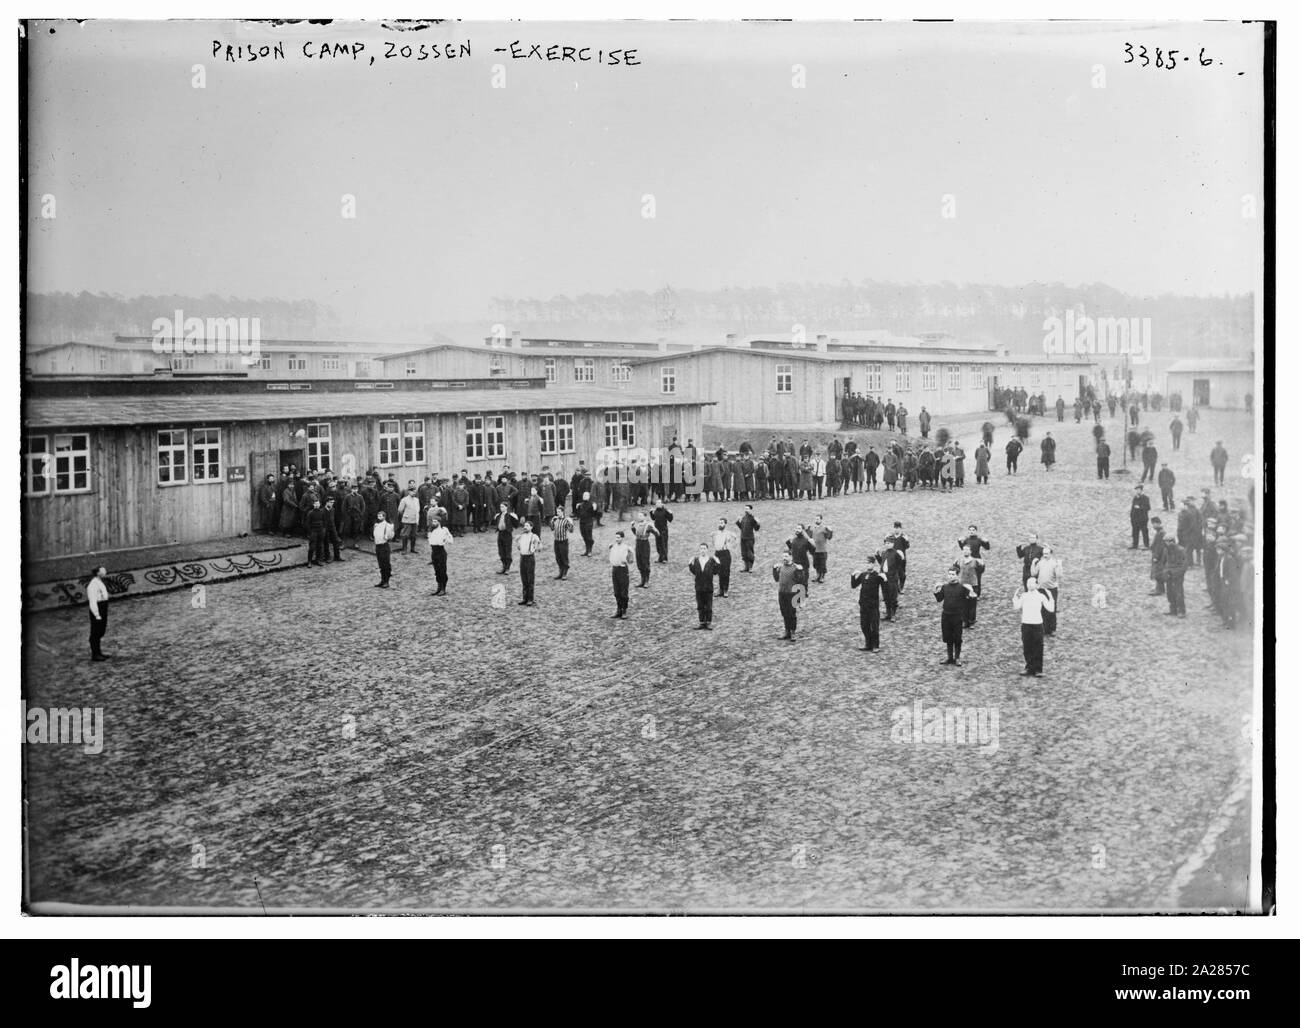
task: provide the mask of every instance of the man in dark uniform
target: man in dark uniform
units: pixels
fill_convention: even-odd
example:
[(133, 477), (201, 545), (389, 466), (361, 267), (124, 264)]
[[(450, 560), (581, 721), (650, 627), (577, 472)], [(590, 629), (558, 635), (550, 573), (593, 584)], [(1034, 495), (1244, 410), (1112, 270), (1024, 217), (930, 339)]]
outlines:
[(1017, 437), (1013, 436), (1007, 443), (1005, 449), (1006, 455), (1007, 473), (1010, 474), (1018, 473), (1018, 458), (1023, 449), (1023, 445)]
[(1038, 533), (1030, 533), (1028, 543), (1016, 547), (1016, 555), (1022, 559), (1022, 588), (1033, 574), (1033, 563), (1043, 555), (1043, 549), (1039, 542)]
[(778, 600), (785, 630), (781, 639), (794, 642), (797, 625), (797, 613), (794, 599), (801, 584), (807, 596), (807, 576), (805, 568), (796, 563), (790, 553), (783, 554), (781, 563), (773, 566), (772, 572), (774, 580), (778, 585)]
[(1110, 446), (1103, 439), (1098, 441), (1096, 449), (1097, 476), (1098, 480), (1109, 479), (1110, 468), (1109, 464), (1111, 452)]
[(1202, 550), (1203, 530), (1200, 513), (1197, 509), (1193, 498), (1189, 497), (1184, 500), (1184, 507), (1179, 513), (1177, 521), (1177, 534), (1179, 542), (1187, 552), (1187, 561), (1189, 568), (1197, 563)]
[(695, 580), (695, 593), (699, 623), (697, 629), (710, 630), (713, 614), (713, 579), (717, 571), (717, 561), (710, 555), (707, 544), (701, 543), (696, 557), (687, 565)]
[(867, 565), (864, 571), (851, 575), (850, 588), (859, 589), (860, 627), (864, 636), (865, 644), (861, 649), (865, 651), (879, 650), (880, 602), (881, 589), (885, 581), (884, 577), (880, 574), (876, 557), (867, 557)]
[(1213, 470), (1213, 479), (1216, 486), (1224, 485), (1226, 467), (1228, 460), (1228, 454), (1221, 441), (1219, 440), (1209, 456)]
[(637, 587), (644, 588), (648, 587), (651, 571), (650, 553), (651, 535), (657, 537), (657, 531), (647, 517), (645, 511), (638, 511), (633, 527), (633, 531), (635, 543), (635, 561), (641, 580)]
[(1170, 539), (1165, 547), (1162, 569), (1165, 589), (1169, 606), (1168, 615), (1186, 617), (1184, 589), (1184, 578), (1187, 568), (1187, 557), (1186, 552), (1177, 539)]
[(503, 575), (508, 573), (513, 563), (513, 531), (519, 520), (517, 515), (510, 510), (506, 502), (501, 501), (495, 521), (497, 533), (497, 542), (498, 554), (502, 567), (496, 574)]
[(898, 553), (897, 593), (900, 593), (905, 590), (907, 575), (907, 551), (911, 544), (903, 530), (902, 521), (894, 521), (892, 530), (886, 538), (886, 542)]
[(324, 511), (325, 517), (324, 521), (325, 551), (324, 558), (326, 562), (330, 562), (332, 553), (332, 561), (339, 561), (343, 559), (340, 551), (341, 541), (341, 535), (338, 529), (334, 500), (332, 496), (325, 501)]
[(880, 464), (881, 459), (874, 449), (874, 445), (869, 447), (864, 459), (864, 463), (866, 474), (866, 487), (868, 491), (877, 488), (877, 470)]
[(584, 544), (584, 556), (590, 557), (594, 544), (593, 525), (599, 515), (595, 505), (591, 500), (591, 492), (583, 492), (581, 501), (576, 508), (580, 533)]
[[(307, 515), (306, 522), (309, 542), (308, 551), (308, 564), (314, 566), (324, 566), (321, 559), (325, 554), (326, 534), (325, 527), (326, 513), (322, 510), (320, 500), (317, 498), (312, 501), (312, 508)], [(332, 513), (329, 518), (332, 522)]]
[(934, 594), (936, 601), (942, 603), (941, 620), (942, 637), (947, 649), (947, 658), (943, 663), (947, 665), (963, 666), (960, 659), (962, 646), (963, 624), (967, 598), (974, 595), (974, 586), (964, 585), (958, 579), (958, 571), (954, 568), (948, 570), (946, 582), (936, 583)]
[(883, 548), (875, 555), (885, 580), (882, 588), (885, 605), (885, 621), (894, 621), (898, 607), (899, 581), (903, 560), (902, 555), (886, 537)]
[(668, 525), (673, 519), (673, 512), (666, 508), (662, 499), (658, 499), (650, 513), (650, 517), (654, 525), (656, 533), (657, 563), (668, 563)]
[(1176, 482), (1175, 473), (1163, 462), (1157, 477), (1157, 483), (1161, 493), (1162, 507), (1163, 511), (1171, 511), (1175, 509), (1173, 493)]
[(753, 515), (753, 504), (747, 504), (745, 514), (735, 523), (740, 531), (740, 544), (742, 561), (744, 565), (743, 573), (751, 573), (755, 558), (754, 546), (755, 542), (755, 534), (760, 528), (760, 524)]
[(1148, 522), (1150, 507), (1150, 499), (1144, 494), (1142, 484), (1137, 484), (1135, 489), (1130, 508), (1130, 518), (1132, 537), (1132, 543), (1129, 549), (1137, 549), (1139, 533), (1142, 538), (1143, 546), (1149, 549), (1150, 545), (1148, 527)]
[(1151, 525), (1154, 530), (1154, 535), (1150, 547), (1151, 561), (1150, 574), (1155, 584), (1153, 590), (1148, 594), (1153, 596), (1165, 595), (1165, 582), (1163, 574), (1163, 562), (1167, 544), (1161, 519), (1157, 517), (1151, 519)]

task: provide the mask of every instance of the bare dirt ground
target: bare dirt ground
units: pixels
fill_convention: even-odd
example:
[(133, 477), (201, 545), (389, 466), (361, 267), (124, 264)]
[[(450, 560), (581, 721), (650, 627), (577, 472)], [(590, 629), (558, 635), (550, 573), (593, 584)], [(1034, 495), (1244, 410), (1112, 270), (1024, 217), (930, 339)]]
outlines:
[[(425, 543), (416, 557), (394, 555), (393, 589), (379, 591), (373, 557), (213, 586), (200, 601), (184, 591), (120, 602), (111, 609), (108, 664), (88, 663), (84, 610), (37, 614), (24, 626), (27, 704), (104, 709), (103, 752), (72, 745), (26, 745), (30, 900), (125, 905), (451, 909), (789, 910), (1179, 908), (1244, 904), (1251, 695), (1250, 636), (1222, 631), (1205, 608), (1203, 575), (1187, 575), (1187, 619), (1166, 618), (1163, 599), (1148, 596), (1148, 554), (1128, 551), (1127, 509), (1133, 478), (1096, 481), (1089, 426), (1038, 419), (1017, 477), (995, 463), (992, 483), (952, 493), (864, 494), (817, 502), (761, 502), (757, 573), (735, 575), (711, 633), (697, 631), (688, 559), (719, 513), (734, 522), (742, 504), (676, 504), (669, 565), (655, 565), (649, 589), (632, 589), (630, 620), (616, 623), (604, 550), (614, 531), (608, 517), (592, 559), (574, 553), (571, 578), (555, 583), (548, 534), (538, 566), (537, 608), (518, 607), (519, 576), (497, 577), (494, 537), (470, 535), (454, 544), (449, 595), (436, 598)], [(1022, 679), (1018, 617), (1008, 600), (1020, 577), (1013, 546), (1032, 530), (1054, 545), (1066, 566), (1060, 632), (1048, 645), (1044, 679)], [(942, 667), (938, 608), (929, 592), (971, 522), (992, 541), (978, 626), (967, 634), (963, 668)], [(882, 625), (882, 650), (863, 653), (849, 575), (898, 518), (914, 544), (899, 622)], [(814, 586), (794, 645), (783, 643), (771, 570), (794, 523), (820, 510), (835, 529), (828, 582)], [(1184, 497), (1211, 484), (1208, 450), (1222, 437), (1235, 461), (1251, 444), (1247, 416), (1210, 411), (1177, 455), (1168, 451), (1168, 414), (1149, 414)], [(916, 705), (981, 709), (998, 716), (997, 744), (899, 741), (898, 725)], [(1049, 429), (1059, 441), (1057, 468), (1048, 475), (1037, 461), (1037, 441)], [(1246, 481), (1232, 474), (1215, 496), (1244, 502)], [(1104, 418), (1119, 464), (1120, 422)], [(1106, 606), (1092, 606), (1095, 585), (1105, 589)]]

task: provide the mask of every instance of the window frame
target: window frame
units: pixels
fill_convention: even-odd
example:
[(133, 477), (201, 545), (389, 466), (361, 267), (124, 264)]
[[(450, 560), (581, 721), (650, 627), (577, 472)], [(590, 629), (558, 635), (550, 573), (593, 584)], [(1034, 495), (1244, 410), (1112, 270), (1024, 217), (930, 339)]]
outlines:
[(574, 382), (584, 384), (595, 383), (596, 358), (589, 357), (574, 358)]
[[(307, 471), (312, 472), (319, 472), (325, 467), (332, 467), (332, 428), (330, 422), (316, 422), (307, 424)], [(324, 428), (324, 433), (318, 432), (313, 436), (313, 428), (318, 430)], [(326, 459), (322, 463), (321, 459), (322, 453)]]
[[(29, 434), (23, 433), (23, 482), (24, 496), (31, 497), (53, 495), (55, 480), (52, 473), (54, 460), (51, 437), (48, 433)], [(44, 487), (38, 490), (33, 488), (33, 482), (38, 478), (43, 481)], [(36, 467), (38, 460), (40, 464), (39, 472)], [(39, 439), (39, 444), (34, 443)]]
[(290, 353), (287, 357), (287, 363), (286, 367), (288, 372), (301, 371), (307, 371), (307, 360), (305, 356), (301, 356), (295, 353)]
[(558, 370), (557, 359), (554, 357), (545, 357), (543, 363), (543, 368), (545, 381), (549, 384), (556, 384), (558, 381)]
[[(201, 426), (190, 430), (189, 449), (190, 464), (189, 468), (191, 483), (197, 485), (208, 485), (223, 481), (224, 465), (222, 450), (221, 428), (212, 426)], [(200, 449), (216, 452), (215, 474), (202, 477), (198, 476), (198, 470), (201, 465), (198, 456)], [(215, 441), (200, 442), (196, 437), (201, 433), (215, 433)], [(204, 468), (210, 470), (213, 463), (210, 457), (201, 463)]]
[(484, 419), (484, 444), (485, 460), (506, 459), (505, 415), (486, 415)]
[(879, 394), (883, 392), (883, 363), (868, 363), (864, 365), (864, 392)]
[(904, 363), (897, 363), (895, 366), (895, 392), (911, 392), (911, 365)]
[(426, 444), (426, 420), (421, 418), (407, 418), (400, 421), (401, 446), (401, 454), (405, 466), (418, 466), (425, 464), (427, 451)]
[(949, 363), (946, 368), (947, 389), (951, 391), (961, 389), (961, 365)]
[(921, 364), (921, 390), (924, 392), (937, 392), (939, 388), (940, 377), (938, 364), (933, 363)]
[[(158, 487), (167, 488), (189, 484), (189, 433), (187, 429), (157, 429), (155, 435), (155, 483)], [(182, 457), (181, 477), (176, 477), (177, 464), (175, 458), (176, 453)], [(171, 459), (164, 464), (163, 454), (171, 454)], [(165, 468), (169, 473), (169, 478), (165, 481), (162, 476)], [(164, 444), (163, 436), (169, 437)]]
[(675, 395), (677, 391), (676, 386), (677, 378), (675, 365), (660, 365), (660, 378), (661, 394), (668, 395)]
[(465, 452), (467, 461), (480, 460), (485, 460), (485, 418), (481, 415), (466, 415), (465, 420)]
[[(402, 453), (401, 420), (396, 418), (384, 418), (377, 421), (377, 467), (400, 467)], [(391, 430), (386, 430), (386, 426), (392, 426)], [(387, 452), (388, 459), (384, 458)]]
[(775, 367), (775, 393), (783, 395), (793, 393), (793, 363), (777, 363)]

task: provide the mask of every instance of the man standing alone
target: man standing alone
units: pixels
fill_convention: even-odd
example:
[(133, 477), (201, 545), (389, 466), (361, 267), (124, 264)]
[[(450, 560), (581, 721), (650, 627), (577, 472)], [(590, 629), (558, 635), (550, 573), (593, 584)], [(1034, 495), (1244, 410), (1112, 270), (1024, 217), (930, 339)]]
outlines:
[(92, 661), (103, 661), (110, 658), (101, 651), (101, 642), (107, 629), (108, 617), (109, 594), (105, 583), (106, 567), (98, 567), (86, 588), (90, 628), (89, 639)]
[(433, 595), (445, 595), (448, 578), (447, 567), (447, 548), (451, 543), (453, 536), (449, 529), (442, 525), (437, 517), (431, 516), (428, 521), (428, 537), (431, 548), (431, 564), (434, 568), (437, 585), (437, 590)]

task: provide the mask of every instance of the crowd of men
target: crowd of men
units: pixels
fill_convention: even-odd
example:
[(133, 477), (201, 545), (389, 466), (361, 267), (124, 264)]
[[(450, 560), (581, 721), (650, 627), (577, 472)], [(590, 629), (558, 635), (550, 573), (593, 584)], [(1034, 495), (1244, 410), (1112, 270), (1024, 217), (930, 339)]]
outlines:
[[(922, 408), (921, 437), (906, 436), (907, 412), (903, 406), (859, 396), (867, 425), (885, 422), (904, 435), (877, 447), (834, 435), (818, 444), (773, 436), (761, 454), (747, 441), (734, 454), (721, 449), (701, 454), (692, 440), (668, 447), (666, 458), (627, 459), (593, 472), (583, 459), (570, 477), (546, 467), (536, 474), (513, 472), (434, 475), (404, 483), (375, 469), (351, 481), (325, 470), (311, 475), (286, 466), (278, 479), (270, 475), (259, 491), (262, 530), (306, 534), (312, 565), (340, 559), (343, 545), (356, 549), (363, 534), (373, 541), (383, 589), (391, 583), (393, 542), (414, 556), (419, 536), (427, 537), (439, 596), (447, 594), (449, 549), (465, 533), (496, 533), (501, 576), (519, 564), (522, 606), (536, 606), (536, 566), (543, 531), (549, 530), (558, 581), (568, 576), (570, 536), (577, 533), (583, 558), (596, 556), (594, 529), (609, 515), (633, 522), (606, 546), (617, 620), (628, 617), (633, 568), (640, 588), (650, 588), (652, 563), (668, 564), (673, 502), (745, 503), (744, 513), (733, 521), (721, 517), (690, 563), (700, 630), (713, 630), (714, 600), (727, 598), (736, 547), (742, 574), (754, 571), (758, 500), (811, 500), (876, 490), (953, 489), (965, 487), (967, 452), (942, 429), (931, 441), (929, 414)], [(1253, 515), (1205, 493), (1201, 505), (1187, 497), (1168, 525), (1152, 514), (1144, 482), (1158, 484), (1164, 513), (1174, 515), (1176, 478), (1166, 463), (1157, 472), (1154, 433), (1148, 428), (1137, 435), (1144, 469), (1131, 504), (1132, 548), (1149, 547), (1154, 595), (1166, 596), (1172, 616), (1186, 616), (1184, 580), (1189, 569), (1203, 564), (1208, 605), (1230, 630), (1253, 611)], [(1016, 549), (1022, 580), (1011, 602), (1020, 613), (1026, 675), (1042, 675), (1044, 640), (1055, 635), (1062, 572), (1060, 560), (1034, 536)], [(963, 634), (975, 628), (988, 543), (971, 524), (945, 576), (933, 585), (947, 664), (961, 665)], [(865, 651), (879, 649), (881, 620), (895, 621), (906, 582), (909, 542), (898, 521), (849, 580), (858, 595)], [(810, 524), (797, 522), (773, 571), (786, 642), (796, 641), (800, 600), (825, 579), (832, 531), (821, 514)], [(1018, 414), (1046, 412), (1046, 398), (1019, 389), (1000, 396), (1019, 427), (1005, 445), (1007, 473), (1015, 474), (1023, 447)], [(1164, 397), (1135, 393), (1105, 397), (1112, 414), (1126, 403), (1129, 422), (1138, 423), (1139, 408), (1159, 410)], [(976, 482), (987, 483), (994, 426), (985, 421), (973, 457)], [(1196, 432), (1198, 408), (1189, 408), (1184, 426), (1177, 394), (1168, 399), (1176, 413), (1169, 427), (1176, 451), (1183, 431)], [(1099, 412), (1103, 402), (1089, 392), (1074, 402), (1076, 421)], [(1216, 485), (1222, 485), (1228, 456), (1220, 441), (1210, 455)], [(1109, 477), (1109, 448), (1097, 429), (1098, 478)], [(1057, 446), (1049, 431), (1039, 445), (1043, 465), (1051, 471)], [(1057, 398), (1057, 420), (1064, 420), (1064, 400)]]
[(1160, 516), (1151, 517), (1151, 501), (1139, 482), (1130, 501), (1131, 549), (1138, 550), (1140, 538), (1143, 549), (1149, 550), (1152, 595), (1166, 598), (1169, 616), (1186, 617), (1185, 581), (1187, 573), (1200, 564), (1204, 570), (1206, 608), (1219, 618), (1225, 631), (1252, 622), (1254, 607), (1254, 492), (1252, 486), (1245, 506), (1230, 506), (1227, 500), (1213, 501), (1210, 488), (1204, 489), (1199, 506), (1195, 497), (1185, 497), (1176, 515), (1167, 522)]

